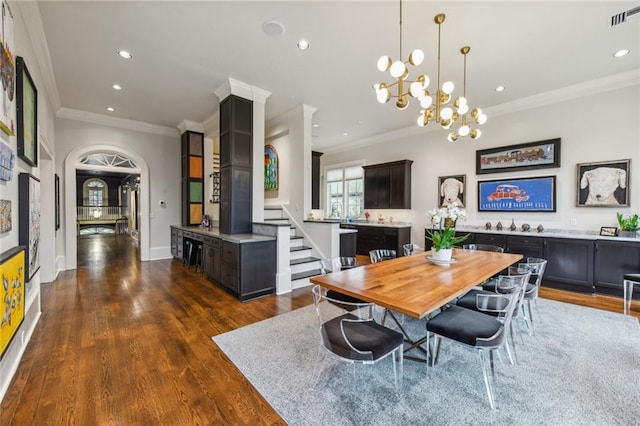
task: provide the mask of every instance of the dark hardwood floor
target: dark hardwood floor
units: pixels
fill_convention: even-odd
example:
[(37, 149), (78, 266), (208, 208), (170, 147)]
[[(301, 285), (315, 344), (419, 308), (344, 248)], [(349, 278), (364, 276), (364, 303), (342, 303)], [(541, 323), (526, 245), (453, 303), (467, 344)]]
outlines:
[[(298, 290), (289, 295), (266, 297), (243, 304), (195, 272), (193, 267), (187, 270), (178, 261), (168, 260), (139, 263), (134, 240), (122, 235), (80, 238), (78, 244), (78, 270), (62, 272), (54, 283), (42, 285), (42, 315), (16, 374), (0, 407), (0, 425), (19, 425), (75, 424), (80, 425), (128, 425), (285, 424), (278, 415), (210, 339), (211, 337), (313, 303), (309, 288)], [(620, 312), (623, 304), (619, 298), (597, 297), (544, 289), (541, 293), (546, 297)], [(633, 313), (640, 318), (640, 304), (634, 303)], [(359, 263), (368, 261), (359, 257)]]

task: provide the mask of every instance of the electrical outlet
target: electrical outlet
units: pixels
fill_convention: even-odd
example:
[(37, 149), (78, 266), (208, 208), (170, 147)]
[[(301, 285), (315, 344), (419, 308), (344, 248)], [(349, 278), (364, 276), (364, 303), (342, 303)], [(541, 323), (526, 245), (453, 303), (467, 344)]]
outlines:
[(570, 225), (573, 226), (577, 226), (577, 219), (575, 218), (571, 218), (570, 221)]

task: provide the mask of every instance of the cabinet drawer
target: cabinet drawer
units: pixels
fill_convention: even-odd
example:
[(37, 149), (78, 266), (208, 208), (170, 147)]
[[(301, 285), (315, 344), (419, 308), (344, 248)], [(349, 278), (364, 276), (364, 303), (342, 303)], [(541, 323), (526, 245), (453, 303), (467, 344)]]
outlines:
[(204, 241), (204, 245), (215, 248), (216, 249), (220, 249), (222, 245), (222, 241), (220, 239), (211, 237), (205, 237)]
[(238, 245), (236, 244), (224, 241), (222, 244), (222, 263), (228, 263), (233, 265), (237, 265), (238, 261)]
[(487, 244), (494, 245), (505, 248), (506, 246), (506, 235), (486, 234), (482, 234), (478, 233), (475, 237), (476, 244)]
[(238, 272), (237, 268), (231, 267), (226, 263), (222, 268), (222, 284), (229, 289), (234, 291), (234, 292), (238, 293)]

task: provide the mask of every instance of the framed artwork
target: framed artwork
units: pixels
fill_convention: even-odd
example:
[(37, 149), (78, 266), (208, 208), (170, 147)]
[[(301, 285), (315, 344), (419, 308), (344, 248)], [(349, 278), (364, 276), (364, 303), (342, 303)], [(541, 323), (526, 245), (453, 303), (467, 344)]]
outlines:
[(22, 57), (18, 56), (16, 60), (17, 90), (17, 134), (18, 156), (31, 166), (36, 167), (38, 163), (37, 124), (37, 90)]
[(560, 167), (560, 143), (561, 139), (557, 138), (529, 143), (514, 145), (476, 151), (476, 174), (485, 174), (537, 169)]
[(12, 227), (12, 211), (11, 200), (0, 200), (0, 234), (11, 231)]
[(25, 263), (26, 267), (25, 276), (28, 283), (40, 267), (39, 259), (40, 219), (40, 180), (27, 173), (19, 173), (19, 207), (18, 211), (19, 219), (19, 244), (26, 247)]
[(603, 236), (616, 236), (617, 234), (618, 228), (616, 227), (607, 227), (603, 226), (602, 228), (601, 226), (600, 235)]
[(0, 78), (2, 81), (2, 96), (0, 100), (0, 129), (9, 136), (15, 135), (15, 116), (16, 112), (15, 103), (15, 95), (16, 81), (14, 51), (14, 30), (12, 13), (7, 0), (2, 0), (1, 11), (2, 26), (0, 31)]
[(0, 288), (0, 300), (2, 304), (2, 320), (0, 326), (0, 359), (2, 358), (24, 319), (25, 303), (25, 251), (24, 247), (14, 247), (0, 255), (0, 272), (3, 284)]
[(54, 199), (55, 207), (54, 205), (55, 213), (55, 230), (58, 230), (60, 227), (60, 181), (59, 176), (55, 173), (54, 180)]
[(443, 176), (438, 178), (439, 200), (438, 205), (441, 207), (446, 207), (455, 203), (456, 203), (458, 207), (465, 207), (466, 179), (466, 175), (452, 175), (450, 176)]
[(556, 212), (556, 205), (555, 176), (544, 176), (542, 177), (536, 177), (520, 178), (501, 180), (478, 181), (478, 211), (511, 212)]
[(577, 174), (577, 207), (612, 207), (629, 206), (629, 185), (630, 159), (623, 160), (576, 164)]
[(13, 174), (13, 169), (15, 165), (15, 154), (11, 148), (3, 143), (0, 142), (0, 180), (7, 181), (11, 181)]
[(265, 145), (264, 162), (264, 167), (265, 179), (264, 190), (269, 191), (278, 190), (278, 155), (276, 149), (271, 145)]

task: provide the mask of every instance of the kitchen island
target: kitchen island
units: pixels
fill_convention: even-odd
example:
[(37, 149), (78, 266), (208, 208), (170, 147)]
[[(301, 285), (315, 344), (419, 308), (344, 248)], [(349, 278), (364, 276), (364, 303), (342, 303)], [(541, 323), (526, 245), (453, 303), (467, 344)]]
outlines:
[(209, 280), (221, 286), (235, 295), (242, 301), (269, 294), (275, 293), (276, 287), (276, 238), (257, 234), (225, 234), (220, 232), (218, 228), (204, 228), (196, 226), (189, 226), (171, 225), (171, 252), (173, 257), (188, 267), (193, 263), (200, 267)]

